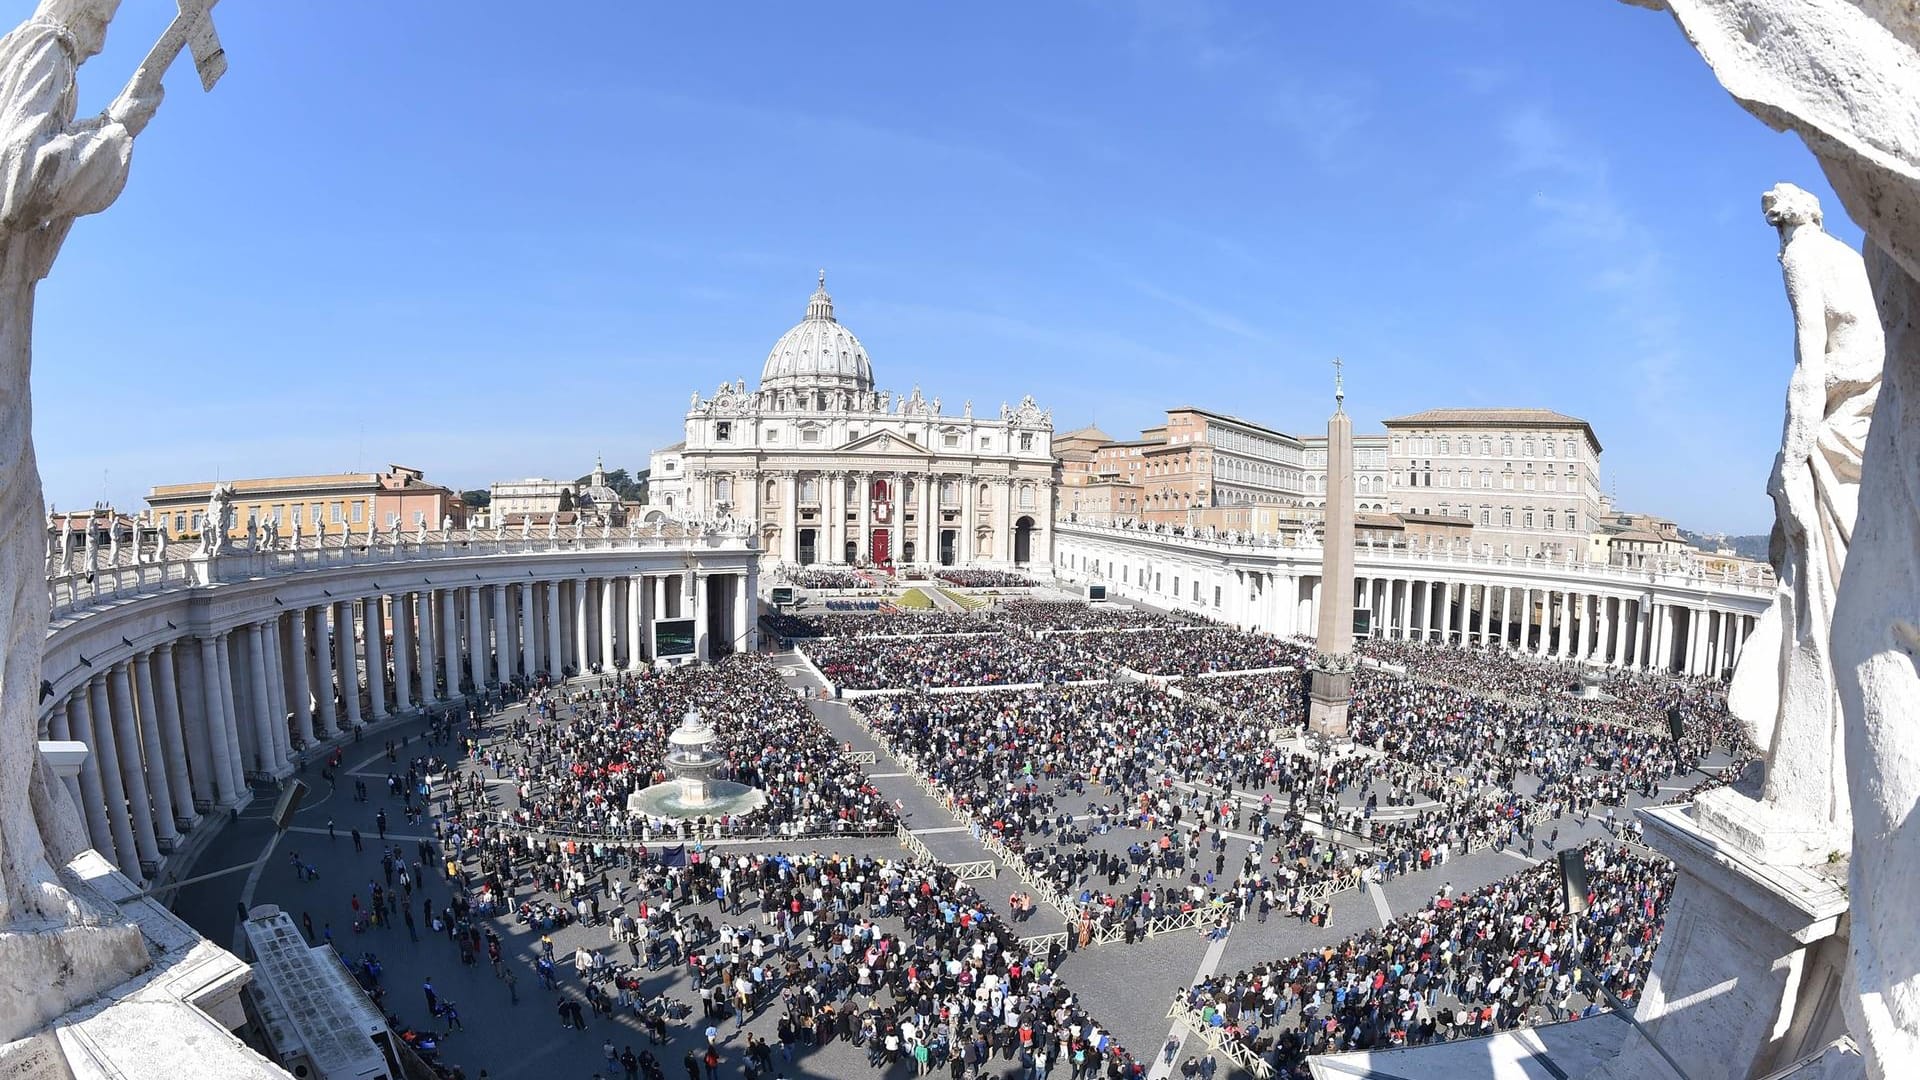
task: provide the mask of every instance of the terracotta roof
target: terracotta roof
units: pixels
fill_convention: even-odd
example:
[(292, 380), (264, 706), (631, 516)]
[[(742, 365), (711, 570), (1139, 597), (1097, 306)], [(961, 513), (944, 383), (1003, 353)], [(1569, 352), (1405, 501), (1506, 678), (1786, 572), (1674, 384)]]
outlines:
[(1405, 527), (1399, 516), (1392, 514), (1365, 512), (1356, 512), (1354, 519), (1356, 525), (1377, 528), (1400, 529)]
[(1471, 526), (1471, 518), (1464, 516), (1404, 512), (1397, 515), (1403, 522), (1455, 526)]
[(1168, 413), (1191, 412), (1214, 419), (1258, 430), (1264, 433), (1284, 439), (1297, 439), (1297, 437), (1255, 421), (1191, 405), (1183, 405), (1169, 409)]

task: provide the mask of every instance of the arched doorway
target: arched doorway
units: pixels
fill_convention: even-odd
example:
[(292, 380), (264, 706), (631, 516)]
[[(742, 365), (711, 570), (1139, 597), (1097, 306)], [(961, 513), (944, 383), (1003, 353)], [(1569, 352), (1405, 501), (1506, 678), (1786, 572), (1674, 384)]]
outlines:
[(1034, 520), (1029, 516), (1023, 516), (1015, 523), (1013, 542), (1013, 559), (1016, 564), (1025, 565), (1031, 561), (1031, 543)]

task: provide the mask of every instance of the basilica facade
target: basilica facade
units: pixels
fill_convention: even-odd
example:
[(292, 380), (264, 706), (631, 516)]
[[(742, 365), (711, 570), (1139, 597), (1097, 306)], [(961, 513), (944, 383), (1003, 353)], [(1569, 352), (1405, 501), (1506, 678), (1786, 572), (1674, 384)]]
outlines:
[(676, 517), (745, 519), (754, 523), (768, 562), (795, 566), (823, 564), (880, 568), (1044, 564), (1051, 560), (1055, 483), (1051, 414), (1028, 397), (987, 416), (975, 416), (971, 401), (955, 416), (943, 412), (941, 398), (876, 391), (872, 365), (862, 342), (836, 318), (823, 273), (802, 320), (778, 339), (766, 358), (757, 387), (725, 382), (708, 398), (695, 393), (685, 419), (685, 440), (652, 454), (649, 482), (651, 508)]

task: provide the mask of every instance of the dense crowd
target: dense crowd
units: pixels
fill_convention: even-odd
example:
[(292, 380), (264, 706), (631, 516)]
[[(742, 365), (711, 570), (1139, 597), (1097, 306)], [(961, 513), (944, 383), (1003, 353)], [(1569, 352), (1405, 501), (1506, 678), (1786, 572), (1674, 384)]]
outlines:
[(875, 587), (875, 583), (863, 575), (853, 571), (812, 567), (786, 567), (781, 570), (779, 581), (808, 589), (854, 589)]
[(1263, 724), (1297, 728), (1306, 722), (1307, 683), (1308, 675), (1304, 670), (1223, 675), (1184, 681), (1179, 688), (1184, 695), (1200, 697), (1222, 708)]
[[(719, 736), (714, 748), (728, 759), (717, 777), (764, 789), (766, 804), (743, 821), (720, 819), (713, 823), (726, 832), (794, 836), (891, 829), (896, 815), (767, 660), (737, 655), (714, 665), (609, 677), (597, 689), (541, 692), (514, 723), (508, 739), (474, 752), (487, 771), (513, 781), (516, 798), (508, 813), (514, 826), (622, 838), (666, 835), (669, 823), (627, 813), (627, 795), (668, 778), (663, 766), (668, 734), (689, 710), (698, 710)], [(477, 793), (483, 781), (477, 771), (466, 782)]]
[(1009, 599), (994, 608), (996, 621), (1030, 630), (1080, 630), (1159, 627), (1168, 628), (1203, 624), (1205, 620), (1192, 616), (1168, 614), (1142, 609), (1119, 606), (1094, 607), (1080, 601), (1053, 601), (1029, 599)]
[(937, 579), (962, 588), (1018, 588), (1031, 587), (1037, 584), (1034, 580), (1023, 574), (1003, 570), (943, 568), (934, 574)]
[(1312, 656), (1311, 649), (1301, 643), (1219, 627), (1183, 629), (1104, 630), (1062, 635), (1055, 638), (1086, 655), (1103, 657), (1144, 674), (1163, 676), (1193, 676), (1211, 672), (1224, 672), (1286, 667), (1304, 668)]
[(917, 611), (894, 608), (890, 610), (853, 613), (823, 612), (791, 613), (763, 616), (764, 623), (780, 636), (790, 638), (833, 637), (885, 637), (988, 632), (995, 628), (985, 618), (971, 613), (921, 610)]
[(1334, 945), (1200, 982), (1182, 994), (1187, 1004), (1241, 1045), (1287, 1071), (1309, 1054), (1414, 1045), (1510, 1029), (1540, 1018), (1565, 1019), (1606, 994), (1634, 1001), (1650, 967), (1673, 882), (1673, 869), (1665, 860), (1601, 841), (1584, 849), (1589, 878), (1585, 913), (1567, 916), (1556, 865), (1550, 861), (1460, 897), (1440, 895), (1419, 910)]
[(996, 634), (916, 638), (839, 638), (808, 641), (801, 648), (830, 684), (843, 690), (906, 689), (1031, 684), (1053, 684), (1098, 678), (1105, 664), (1100, 657), (1060, 647), (1055, 640)]

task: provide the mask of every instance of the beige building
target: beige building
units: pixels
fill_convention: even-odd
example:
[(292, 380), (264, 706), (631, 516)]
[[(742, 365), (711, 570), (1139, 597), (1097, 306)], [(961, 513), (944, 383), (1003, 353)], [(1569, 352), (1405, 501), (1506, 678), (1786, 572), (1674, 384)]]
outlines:
[(627, 522), (627, 507), (617, 492), (608, 485), (602, 461), (597, 461), (585, 484), (539, 478), (499, 482), (491, 485), (487, 521), (492, 526), (517, 526), (525, 522), (544, 526), (551, 518), (564, 525), (580, 522), (594, 526), (609, 525), (622, 528)]
[(649, 469), (650, 503), (662, 516), (733, 517), (754, 521), (768, 559), (784, 563), (891, 566), (1048, 563), (1056, 503), (1051, 414), (1029, 398), (978, 417), (968, 401), (957, 416), (944, 410), (940, 398), (876, 391), (871, 361), (859, 339), (837, 319), (823, 277), (802, 320), (778, 339), (765, 360), (758, 387), (724, 382), (710, 398), (695, 393), (685, 420), (685, 440), (654, 453)]
[[(1390, 513), (1391, 500), (1388, 491), (1388, 436), (1383, 433), (1371, 434), (1355, 434), (1353, 438), (1355, 512), (1362, 514)], [(1303, 503), (1314, 512), (1313, 520), (1323, 520), (1327, 479), (1326, 435), (1320, 434), (1300, 438), (1306, 458), (1303, 473), (1305, 492)]]
[[(421, 527), (437, 531), (449, 518), (456, 528), (466, 524), (466, 507), (455, 491), (426, 481), (422, 470), (391, 464), (385, 472), (325, 474), (230, 481), (234, 489), (231, 536), (244, 537), (251, 522), (256, 528), (272, 521), (283, 535), (290, 535), (297, 527), (304, 536), (369, 531), (370, 523), (385, 531), (397, 525), (410, 533)], [(198, 536), (214, 482), (153, 486), (146, 498), (156, 526), (174, 540)]]
[(1587, 421), (1544, 409), (1436, 409), (1384, 421), (1389, 440), (1388, 501), (1391, 511), (1468, 518), (1473, 527), (1472, 547), (1476, 553), (1589, 561), (1589, 538), (1602, 512), (1599, 460), (1602, 448)]

